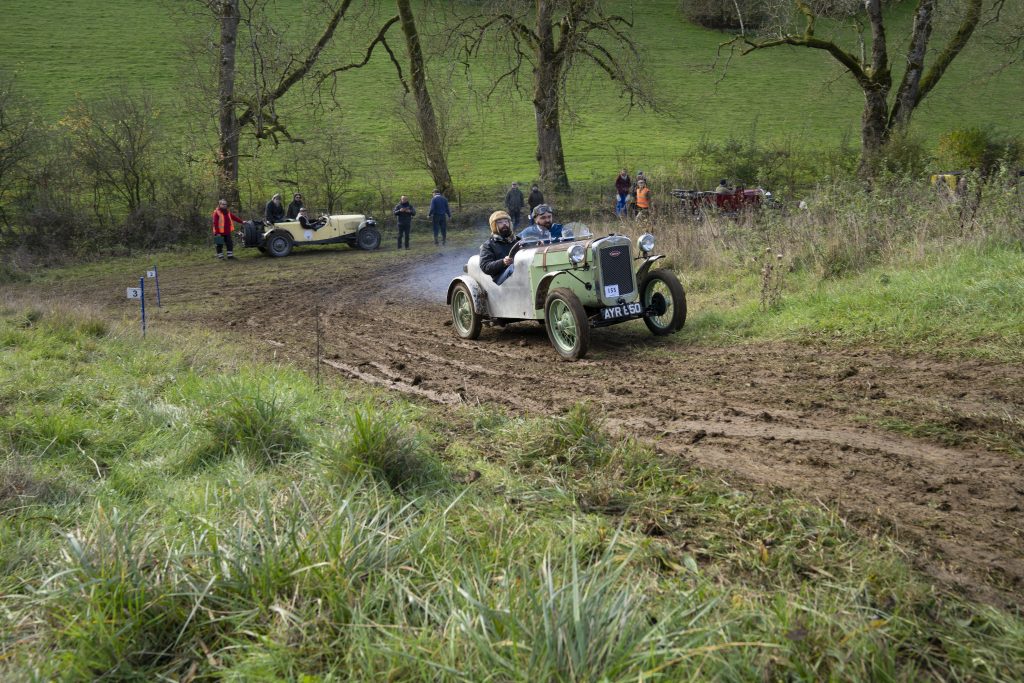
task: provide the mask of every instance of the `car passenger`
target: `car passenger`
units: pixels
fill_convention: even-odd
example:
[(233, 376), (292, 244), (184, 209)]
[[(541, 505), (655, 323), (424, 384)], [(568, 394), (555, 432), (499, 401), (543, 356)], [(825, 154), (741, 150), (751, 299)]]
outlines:
[(715, 191), (715, 195), (733, 195), (736, 189), (728, 185), (728, 179), (721, 179), (719, 184)]
[(303, 199), (301, 193), (295, 193), (291, 202), (288, 206), (286, 216), (290, 220), (297, 220), (299, 211), (303, 205)]
[(505, 211), (495, 211), (489, 218), (491, 238), (480, 246), (480, 266), (482, 271), (491, 277), (496, 284), (500, 285), (510, 276), (513, 270), (513, 260), (510, 254), (514, 245), (520, 240), (513, 234), (511, 216)]
[(269, 223), (275, 223), (283, 221), (285, 217), (285, 208), (283, 205), (281, 195), (278, 193), (273, 195), (272, 199), (268, 202), (265, 208), (265, 220)]
[(303, 229), (315, 231), (322, 227), (326, 224), (326, 218), (321, 218), (314, 221), (309, 221), (307, 209), (304, 207), (299, 209), (298, 218), (300, 225)]
[[(534, 208), (532, 214), (533, 226), (526, 229), (519, 234), (520, 239), (528, 237), (532, 240), (536, 239), (543, 241), (562, 238), (563, 225), (553, 223), (553, 210), (551, 206), (546, 204), (540, 204)], [(537, 228), (541, 229), (539, 235), (535, 232)], [(529, 230), (530, 234), (526, 235)]]

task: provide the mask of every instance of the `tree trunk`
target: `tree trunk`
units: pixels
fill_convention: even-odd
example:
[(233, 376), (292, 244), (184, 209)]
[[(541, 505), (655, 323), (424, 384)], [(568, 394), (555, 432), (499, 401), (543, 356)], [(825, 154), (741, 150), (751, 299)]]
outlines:
[(453, 185), (448, 166), (445, 152), (434, 109), (427, 85), (425, 64), (410, 0), (397, 0), (402, 29), (405, 36), (411, 67), (412, 84), (417, 106), (416, 118), (421, 134), (421, 142), (427, 166), (431, 173), (435, 186), (446, 196), (452, 196)]
[(871, 175), (875, 162), (888, 139), (889, 129), (887, 125), (888, 119), (888, 99), (889, 87), (875, 84), (873, 88), (864, 88), (865, 103), (862, 118), (862, 149), (860, 167), (860, 175)]
[(547, 188), (559, 192), (568, 192), (570, 188), (565, 165), (559, 118), (559, 101), (562, 55), (555, 49), (553, 31), (554, 2), (547, 0), (538, 0), (536, 62), (534, 73), (534, 84), (533, 103), (535, 111), (537, 134), (537, 159), (539, 163), (540, 176)]
[(218, 167), (218, 188), (219, 196), (226, 199), (237, 211), (240, 201), (238, 185), (239, 153), (239, 124), (235, 112), (235, 69), (238, 27), (240, 20), (238, 0), (220, 0), (220, 56), (218, 68), (218, 104), (219, 142), (217, 163)]
[(916, 9), (911, 35), (911, 41), (907, 51), (907, 68), (895, 99), (889, 121), (889, 130), (908, 125), (913, 112), (920, 100), (920, 84), (923, 73), (926, 54), (932, 31), (932, 20), (935, 8), (934, 0), (920, 0)]

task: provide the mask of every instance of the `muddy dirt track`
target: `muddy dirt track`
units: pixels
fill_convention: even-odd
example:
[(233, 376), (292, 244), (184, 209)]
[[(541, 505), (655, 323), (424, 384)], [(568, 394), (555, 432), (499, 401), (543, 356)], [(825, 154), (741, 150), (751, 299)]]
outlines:
[[(542, 328), (532, 322), (484, 330), (479, 341), (466, 342), (453, 335), (444, 301), (446, 287), (479, 240), (465, 235), (460, 246), (366, 253), (337, 248), (299, 250), (287, 259), (262, 258), (247, 250), (234, 263), (209, 262), (161, 271), (164, 308), (155, 315), (152, 330), (173, 324), (230, 331), (269, 353), (290, 351), (308, 368), (315, 353), (315, 312), (319, 304), (326, 364), (342, 375), (444, 405), (481, 401), (532, 414), (552, 413), (585, 398), (602, 407), (612, 429), (648, 440), (662, 455), (712, 470), (734, 486), (777, 490), (837, 507), (852, 522), (869, 533), (881, 529), (917, 549), (913, 562), (947, 586), (996, 604), (1019, 605), (1024, 594), (1024, 460), (1005, 451), (1007, 442), (1020, 441), (1019, 421), (1024, 412), (1024, 368), (1007, 364), (902, 356), (875, 350), (836, 350), (823, 345), (743, 345), (721, 348), (689, 344), (684, 332), (668, 338), (653, 338), (640, 321), (594, 331), (589, 358), (573, 364), (558, 361)], [(123, 287), (132, 281), (129, 276), (54, 289), (62, 296), (119, 311), (127, 310)], [(881, 425), (940, 426), (948, 442), (907, 436)], [(690, 317), (700, 314), (698, 302), (690, 298)]]

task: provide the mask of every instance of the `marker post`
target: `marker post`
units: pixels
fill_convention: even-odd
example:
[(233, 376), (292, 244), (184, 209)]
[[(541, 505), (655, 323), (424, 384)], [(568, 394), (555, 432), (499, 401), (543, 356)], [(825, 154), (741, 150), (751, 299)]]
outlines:
[(141, 276), (139, 280), (141, 293), (140, 299), (141, 315), (142, 336), (145, 337), (146, 333), (146, 319), (144, 286), (145, 278)]
[(156, 294), (156, 301), (158, 308), (161, 307), (161, 298), (159, 280), (158, 269), (155, 263), (151, 271), (147, 271), (147, 277), (151, 278), (155, 280)]

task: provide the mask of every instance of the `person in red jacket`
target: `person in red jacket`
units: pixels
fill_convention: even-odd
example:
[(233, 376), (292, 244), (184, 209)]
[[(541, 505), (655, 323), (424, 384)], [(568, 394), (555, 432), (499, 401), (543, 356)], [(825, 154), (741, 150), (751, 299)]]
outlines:
[(222, 260), (225, 256), (222, 251), (226, 244), (226, 257), (230, 259), (234, 259), (232, 233), (234, 229), (233, 222), (243, 223), (243, 219), (230, 212), (226, 199), (220, 199), (217, 207), (212, 214), (212, 226), (217, 258)]

